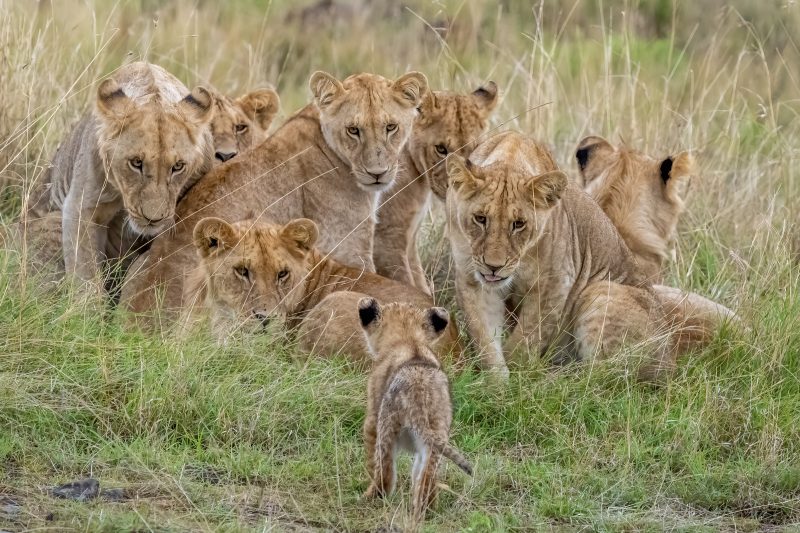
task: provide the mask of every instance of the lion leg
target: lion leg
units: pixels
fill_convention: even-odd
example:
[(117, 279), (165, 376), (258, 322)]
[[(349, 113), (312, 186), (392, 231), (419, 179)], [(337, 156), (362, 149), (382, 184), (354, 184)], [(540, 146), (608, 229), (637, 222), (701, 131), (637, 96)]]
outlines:
[(467, 327), (478, 354), (481, 368), (490, 372), (497, 377), (504, 380), (508, 378), (508, 370), (502, 348), (502, 337), (505, 319), (505, 302), (501, 296), (490, 291), (482, 290), (477, 281), (468, 274), (458, 272), (456, 280), (457, 296), (467, 322)]
[(441, 452), (427, 447), (417, 452), (415, 459), (412, 477), (412, 511), (414, 520), (420, 521), (424, 518), (426, 511), (434, 502), (437, 494), (436, 478), (438, 467), (441, 461)]
[(664, 331), (661, 307), (651, 292), (644, 289), (607, 282), (599, 282), (588, 285), (579, 297), (578, 312), (573, 328), (578, 358), (584, 361), (607, 358), (617, 353), (625, 347), (635, 347), (643, 352), (643, 358), (638, 368), (638, 376), (641, 381), (661, 381), (673, 374), (676, 364), (674, 345), (668, 331)]

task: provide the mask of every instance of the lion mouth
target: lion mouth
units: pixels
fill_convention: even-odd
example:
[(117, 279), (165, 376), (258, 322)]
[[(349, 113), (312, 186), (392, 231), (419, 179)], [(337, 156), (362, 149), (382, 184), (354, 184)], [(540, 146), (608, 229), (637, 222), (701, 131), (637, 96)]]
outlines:
[(358, 184), (362, 189), (371, 192), (380, 192), (385, 190), (391, 186), (396, 176), (396, 170), (388, 170), (378, 177), (372, 175), (368, 173), (354, 170), (354, 174)]
[(487, 274), (480, 272), (476, 272), (476, 276), (478, 281), (486, 285), (493, 286), (498, 286), (503, 284), (509, 280), (511, 276), (500, 276), (493, 274)]
[(149, 220), (145, 218), (129, 215), (128, 220), (129, 224), (134, 231), (144, 236), (156, 236), (171, 227), (173, 221), (172, 217), (168, 217), (155, 222)]

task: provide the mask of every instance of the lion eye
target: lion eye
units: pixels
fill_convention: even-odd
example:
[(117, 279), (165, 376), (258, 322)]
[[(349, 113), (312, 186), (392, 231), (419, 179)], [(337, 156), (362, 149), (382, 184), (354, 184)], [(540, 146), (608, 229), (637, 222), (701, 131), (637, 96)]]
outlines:
[(347, 128), (347, 133), (351, 135), (352, 136), (357, 137), (360, 135), (360, 131), (358, 127), (352, 126), (348, 127)]
[(523, 220), (516, 220), (512, 223), (512, 227), (514, 231), (519, 231), (523, 229), (527, 223)]
[(185, 166), (185, 162), (180, 160), (179, 159), (172, 167), (172, 173), (176, 174), (181, 172), (184, 170)]
[(284, 280), (288, 275), (289, 273), (287, 269), (282, 269), (284, 270), (279, 271), (277, 275), (277, 279), (280, 281)]
[(391, 123), (386, 125), (386, 131), (390, 133), (395, 131), (396, 129), (397, 131), (397, 124)]
[(143, 163), (141, 159), (141, 158), (136, 157), (129, 160), (129, 164), (132, 169), (136, 171), (141, 172), (143, 167)]
[(475, 216), (474, 214), (474, 220), (477, 224), (482, 226), (486, 224), (486, 218), (484, 215), (480, 215), (476, 214)]
[(435, 146), (437, 153), (443, 156), (445, 156), (448, 154), (448, 150), (446, 146), (442, 144), (440, 144)]
[(238, 266), (234, 268), (234, 269), (237, 274), (238, 275), (244, 279), (249, 281), (250, 278), (249, 273), (250, 275), (249, 269), (243, 266)]
[(236, 124), (235, 127), (235, 132), (238, 134), (244, 133), (248, 128), (249, 127), (245, 124)]

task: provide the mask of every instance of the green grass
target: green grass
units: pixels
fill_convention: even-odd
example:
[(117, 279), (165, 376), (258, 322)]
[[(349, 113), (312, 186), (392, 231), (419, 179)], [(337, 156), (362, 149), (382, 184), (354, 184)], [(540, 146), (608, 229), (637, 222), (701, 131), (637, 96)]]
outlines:
[[(521, 129), (551, 144), (562, 167), (574, 174), (573, 150), (580, 137), (597, 133), (659, 157), (691, 148), (699, 163), (680, 228), (677, 260), (668, 266), (667, 283), (701, 293), (735, 309), (748, 327), (743, 331), (721, 330), (708, 350), (682, 359), (675, 379), (661, 389), (637, 385), (623, 363), (553, 369), (541, 360), (515, 367), (506, 390), (491, 388), (473, 373), (453, 377), (454, 441), (477, 466), (471, 479), (449, 464), (441, 475), (447, 486), (424, 526), (430, 531), (800, 531), (800, 270), (797, 263), (800, 139), (800, 8), (790, 3), (711, 2), (691, 4), (654, 0), (625, 0), (529, 3), (488, 1), (408, 2), (411, 10), (362, 9), (355, 18), (303, 30), (284, 20), (294, 4), (286, 0), (242, 0), (228, 3), (142, 0), (67, 2), (0, 3), (0, 184), (0, 218), (13, 222), (68, 126), (89, 106), (96, 83), (128, 57), (147, 58), (168, 68), (190, 85), (207, 82), (234, 95), (269, 81), (279, 89), (284, 116), (308, 101), (307, 76), (320, 67), (340, 76), (363, 70), (393, 76), (414, 68), (426, 73), (433, 87), (469, 91), (488, 78), (497, 81), (504, 96), (491, 126)], [(281, 337), (243, 338), (221, 348), (204, 336), (185, 340), (125, 331), (114, 309), (83, 302), (70, 287), (45, 284), (18, 264), (22, 258), (11, 249), (0, 251), (0, 529), (238, 531), (323, 529), (357, 531), (406, 526), (409, 460), (402, 461), (400, 493), (384, 502), (363, 502), (359, 497), (366, 487), (362, 440), (366, 375), (342, 361), (296, 362), (292, 345)], [(437, 285), (437, 298), (456, 312), (440, 213), (434, 212), (424, 229), (422, 256)], [(46, 487), (88, 476), (99, 478), (102, 488), (124, 488), (132, 498), (123, 502), (69, 502), (49, 497)], [(451, 20), (451, 31), (441, 43), (423, 23)]]

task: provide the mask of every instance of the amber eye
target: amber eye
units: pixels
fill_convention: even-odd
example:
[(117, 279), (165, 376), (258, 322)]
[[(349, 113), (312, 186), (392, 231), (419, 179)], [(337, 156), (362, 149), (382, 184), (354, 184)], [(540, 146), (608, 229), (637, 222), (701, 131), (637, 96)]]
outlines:
[(351, 135), (352, 136), (357, 137), (360, 135), (360, 131), (358, 127), (352, 126), (348, 127), (347, 128), (347, 133)]
[(180, 160), (173, 165), (172, 169), (172, 173), (175, 174), (179, 173), (183, 171), (185, 167), (185, 162)]
[(249, 276), (249, 269), (243, 266), (238, 266), (234, 268), (234, 269), (237, 274), (238, 275), (244, 279), (249, 281), (250, 277)]
[(143, 163), (141, 159), (137, 157), (136, 157), (129, 160), (129, 164), (132, 169), (136, 171), (141, 172), (143, 167)]
[(440, 144), (435, 146), (437, 153), (443, 156), (445, 156), (448, 154), (448, 150), (446, 146), (442, 144)]
[(386, 125), (386, 131), (390, 133), (395, 131), (396, 129), (397, 131), (397, 124), (391, 123)]
[(277, 279), (280, 281), (282, 281), (286, 279), (289, 273), (287, 269), (282, 269), (284, 270), (279, 271), (277, 275)]
[(248, 128), (249, 127), (245, 124), (236, 124), (235, 127), (235, 132), (238, 134), (244, 133)]
[(475, 216), (474, 214), (474, 220), (477, 224), (482, 226), (486, 224), (486, 218), (484, 215), (480, 215), (476, 214)]
[(515, 231), (519, 231), (523, 229), (527, 223), (523, 220), (515, 220), (512, 225), (513, 230)]

